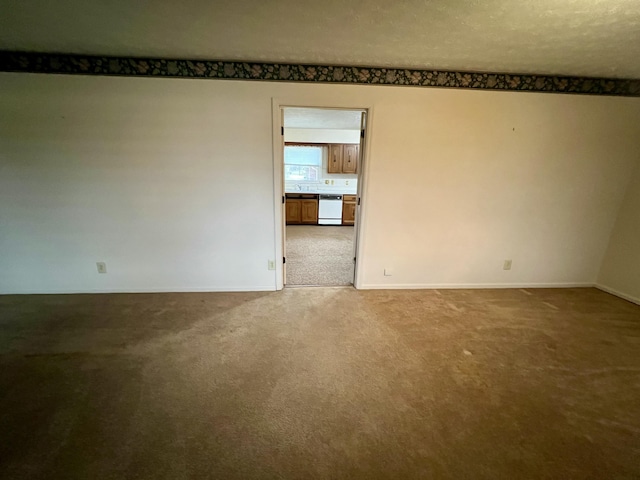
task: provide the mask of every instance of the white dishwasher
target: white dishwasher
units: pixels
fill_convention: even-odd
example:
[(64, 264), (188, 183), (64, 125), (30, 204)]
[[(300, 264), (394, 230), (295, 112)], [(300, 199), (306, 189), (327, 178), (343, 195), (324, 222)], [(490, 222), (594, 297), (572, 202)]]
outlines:
[(327, 195), (319, 194), (318, 225), (342, 225), (342, 202), (343, 200), (342, 195)]

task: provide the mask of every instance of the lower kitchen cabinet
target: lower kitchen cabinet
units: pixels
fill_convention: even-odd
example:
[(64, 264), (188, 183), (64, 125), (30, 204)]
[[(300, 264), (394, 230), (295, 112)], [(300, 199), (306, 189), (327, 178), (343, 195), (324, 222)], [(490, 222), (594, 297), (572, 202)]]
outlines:
[(318, 224), (318, 200), (300, 200), (301, 206), (301, 224)]
[(342, 218), (342, 225), (354, 225), (355, 221), (356, 203), (356, 195), (343, 195)]
[(318, 200), (316, 195), (301, 195), (292, 197), (286, 196), (286, 224), (318, 224)]
[(300, 200), (294, 200), (286, 199), (286, 224), (291, 224), (300, 223), (301, 217), (301, 205)]

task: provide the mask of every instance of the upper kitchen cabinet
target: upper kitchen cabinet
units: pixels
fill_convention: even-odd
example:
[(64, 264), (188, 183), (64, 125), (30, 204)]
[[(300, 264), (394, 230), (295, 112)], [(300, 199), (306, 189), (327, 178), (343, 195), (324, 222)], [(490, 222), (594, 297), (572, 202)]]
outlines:
[(357, 173), (358, 162), (359, 154), (359, 144), (344, 144), (343, 147), (343, 152), (342, 173), (346, 173), (353, 174)]
[(331, 174), (336, 173), (353, 174), (357, 173), (358, 168), (359, 150), (359, 144), (328, 144), (329, 150), (328, 167), (327, 172)]
[(329, 151), (328, 162), (328, 173), (342, 173), (343, 161), (343, 144), (328, 144)]

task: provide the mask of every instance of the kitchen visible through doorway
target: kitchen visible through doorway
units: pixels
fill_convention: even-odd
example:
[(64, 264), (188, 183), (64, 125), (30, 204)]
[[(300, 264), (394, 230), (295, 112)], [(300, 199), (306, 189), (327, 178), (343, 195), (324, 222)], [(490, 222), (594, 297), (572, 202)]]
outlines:
[(320, 108), (284, 107), (283, 112), (283, 161), (285, 212), (284, 244), (285, 260), (285, 275), (284, 282), (286, 286), (349, 285), (354, 284), (356, 253), (357, 207), (362, 168), (363, 134), (366, 114), (364, 110), (355, 110)]

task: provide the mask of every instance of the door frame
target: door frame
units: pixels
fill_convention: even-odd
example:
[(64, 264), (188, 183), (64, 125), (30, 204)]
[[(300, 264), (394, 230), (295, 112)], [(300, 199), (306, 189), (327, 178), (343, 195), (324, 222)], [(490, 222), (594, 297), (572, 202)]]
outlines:
[(285, 269), (284, 259), (286, 231), (284, 195), (284, 159), (283, 108), (292, 107), (349, 110), (361, 110), (366, 112), (365, 134), (360, 143), (360, 163), (358, 167), (358, 179), (356, 217), (354, 227), (354, 232), (356, 236), (355, 248), (354, 288), (359, 289), (363, 282), (363, 266), (362, 255), (366, 243), (363, 233), (365, 229), (367, 219), (369, 162), (370, 162), (369, 147), (371, 140), (373, 120), (373, 104), (349, 104), (338, 102), (330, 105), (326, 103), (301, 99), (295, 100), (272, 98), (272, 126), (274, 205), (274, 224), (275, 228), (274, 243), (275, 247), (274, 251), (276, 268), (275, 273), (276, 290), (284, 289)]

